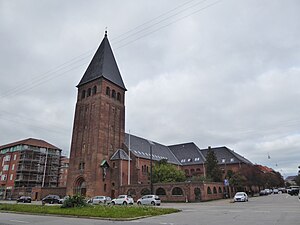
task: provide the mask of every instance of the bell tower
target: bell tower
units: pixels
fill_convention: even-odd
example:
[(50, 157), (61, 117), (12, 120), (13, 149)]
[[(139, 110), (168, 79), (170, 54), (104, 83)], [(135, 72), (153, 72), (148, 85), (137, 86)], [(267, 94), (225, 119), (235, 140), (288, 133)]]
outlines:
[(110, 158), (116, 150), (122, 148), (125, 140), (125, 93), (126, 89), (119, 70), (112, 50), (107, 37), (107, 31), (100, 45), (77, 87), (78, 89), (73, 128), (70, 157), (70, 164), (67, 183), (67, 195), (81, 194), (85, 196), (106, 195), (110, 196), (112, 188), (119, 184), (116, 178), (112, 177), (109, 172), (109, 168), (111, 165)]

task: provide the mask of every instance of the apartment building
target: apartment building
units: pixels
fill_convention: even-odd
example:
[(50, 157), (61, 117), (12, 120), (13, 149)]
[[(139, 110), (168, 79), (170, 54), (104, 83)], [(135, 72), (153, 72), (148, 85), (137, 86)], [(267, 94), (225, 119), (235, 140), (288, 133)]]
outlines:
[(26, 139), (0, 146), (0, 199), (14, 199), (21, 195), (31, 195), (31, 191), (33, 187), (58, 187), (59, 167), (60, 163), (61, 149), (45, 141), (32, 138)]

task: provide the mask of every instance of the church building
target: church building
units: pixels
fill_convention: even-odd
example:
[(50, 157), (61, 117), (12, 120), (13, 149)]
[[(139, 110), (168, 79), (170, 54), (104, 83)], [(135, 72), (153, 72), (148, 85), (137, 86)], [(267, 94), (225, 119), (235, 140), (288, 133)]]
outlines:
[[(70, 157), (67, 185), (67, 195), (73, 195), (78, 194), (90, 197), (100, 195), (115, 197), (119, 194), (130, 194), (135, 197), (150, 193), (149, 171), (151, 162), (159, 161), (163, 159), (185, 172), (187, 178), (195, 176), (205, 176), (205, 159), (208, 149), (199, 149), (193, 142), (168, 146), (136, 136), (125, 133), (125, 95), (126, 89), (106, 33), (100, 45), (77, 87), (78, 91), (75, 112)], [(202, 182), (193, 184), (189, 190), (182, 190), (179, 186), (175, 187), (169, 186), (166, 191), (163, 186), (154, 186), (153, 194), (164, 195), (173, 195), (176, 200), (185, 200), (187, 195), (192, 201), (199, 199), (200, 193), (209, 192), (216, 189), (221, 190), (212, 198), (222, 198), (222, 183), (217, 187), (204, 187)], [(220, 166), (224, 172), (224, 176), (228, 170), (236, 171), (244, 165), (253, 165), (250, 161), (239, 155), (226, 147), (210, 148), (215, 151)]]

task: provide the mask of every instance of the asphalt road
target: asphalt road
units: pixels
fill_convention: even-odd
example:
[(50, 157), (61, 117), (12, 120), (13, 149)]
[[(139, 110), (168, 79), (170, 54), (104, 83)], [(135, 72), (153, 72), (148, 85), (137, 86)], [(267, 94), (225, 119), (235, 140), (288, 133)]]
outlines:
[(280, 194), (274, 195), (250, 198), (248, 203), (232, 203), (228, 200), (223, 200), (201, 203), (165, 203), (160, 207), (170, 207), (182, 209), (182, 212), (178, 213), (129, 221), (111, 221), (92, 219), (69, 218), (65, 217), (49, 216), (42, 216), (6, 213), (0, 213), (0, 225), (20, 225), (24, 224), (43, 225), (101, 225), (120, 224), (125, 225), (129, 224), (148, 225), (213, 225), (220, 224), (229, 225), (283, 225), (300, 225), (300, 202), (298, 197), (285, 194)]

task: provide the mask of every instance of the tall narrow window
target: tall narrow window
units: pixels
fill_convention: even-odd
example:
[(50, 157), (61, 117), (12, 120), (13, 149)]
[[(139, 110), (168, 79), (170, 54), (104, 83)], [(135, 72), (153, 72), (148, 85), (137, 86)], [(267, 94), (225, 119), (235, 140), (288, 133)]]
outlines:
[(106, 87), (106, 95), (110, 96), (110, 88), (108, 87)]
[(120, 101), (121, 101), (121, 95), (118, 91), (117, 96), (117, 100)]
[(116, 94), (115, 90), (112, 90), (112, 98), (116, 98)]
[(82, 92), (81, 99), (84, 99), (86, 95), (86, 91), (84, 89)]
[(91, 96), (91, 88), (89, 88), (87, 92), (87, 97)]
[(94, 86), (93, 89), (92, 93), (93, 95), (97, 93), (97, 86)]

